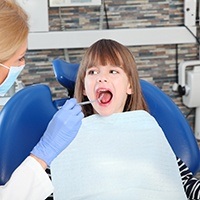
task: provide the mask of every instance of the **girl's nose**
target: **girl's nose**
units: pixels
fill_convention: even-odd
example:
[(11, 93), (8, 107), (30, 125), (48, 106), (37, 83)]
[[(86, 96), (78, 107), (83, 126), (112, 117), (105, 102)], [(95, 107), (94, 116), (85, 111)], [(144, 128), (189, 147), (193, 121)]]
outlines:
[(108, 81), (109, 76), (107, 71), (106, 70), (105, 71), (103, 67), (102, 71), (101, 71), (98, 73), (97, 82), (103, 82), (101, 83), (105, 82), (109, 82)]
[(96, 80), (99, 82), (107, 82), (107, 78), (103, 77), (100, 77)]

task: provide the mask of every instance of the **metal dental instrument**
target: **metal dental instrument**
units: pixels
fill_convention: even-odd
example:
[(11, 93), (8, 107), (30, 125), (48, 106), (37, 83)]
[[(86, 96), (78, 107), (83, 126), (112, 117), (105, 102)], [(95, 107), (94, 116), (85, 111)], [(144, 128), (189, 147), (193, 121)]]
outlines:
[(99, 99), (97, 99), (95, 100), (88, 101), (77, 103), (80, 105), (92, 104), (93, 103)]
[(94, 100), (82, 102), (78, 103), (80, 105), (84, 105), (91, 104), (97, 101), (100, 101), (103, 97), (103, 96), (102, 94), (99, 98)]

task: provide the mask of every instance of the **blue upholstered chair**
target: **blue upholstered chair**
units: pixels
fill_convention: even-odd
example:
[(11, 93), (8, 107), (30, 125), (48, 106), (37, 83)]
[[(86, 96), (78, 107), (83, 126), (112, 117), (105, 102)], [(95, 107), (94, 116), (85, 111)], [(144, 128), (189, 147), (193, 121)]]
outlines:
[(0, 113), (0, 185), (4, 185), (9, 179), (12, 173), (29, 154), (32, 149), (37, 143), (44, 132), (49, 122), (53, 116), (57, 109), (53, 102), (50, 90), (48, 86), (40, 84), (37, 85), (29, 86), (21, 90), (12, 97), (5, 105)]
[[(144, 80), (140, 80), (141, 85), (143, 94), (146, 101), (148, 105), (150, 112), (155, 118), (163, 130), (176, 156), (182, 159), (193, 173), (195, 174), (199, 171), (200, 167), (200, 153), (199, 149), (198, 144), (194, 136), (193, 132), (186, 119), (182, 113), (173, 101), (163, 92), (159, 88)], [(53, 67), (56, 78), (60, 84), (69, 90), (71, 95), (73, 95), (76, 77), (77, 71), (80, 64), (72, 64), (60, 59), (53, 60)]]
[[(29, 86), (21, 90), (12, 97), (6, 104), (0, 113), (0, 185), (5, 184), (9, 179), (12, 173), (29, 154), (32, 149), (37, 143), (44, 132), (50, 120), (57, 110), (57, 101), (53, 101), (49, 87), (45, 85), (39, 84), (37, 85)], [(141, 80), (142, 91), (150, 109), (151, 114), (154, 116), (162, 128), (175, 154), (183, 160), (194, 174), (198, 172), (200, 164), (199, 153), (199, 147), (191, 129), (187, 121), (178, 108), (169, 97), (156, 87), (149, 83), (143, 80)], [(62, 85), (70, 90), (72, 96), (75, 83), (76, 76), (79, 64), (71, 64), (58, 59), (53, 61), (53, 67), (57, 79)], [(64, 103), (65, 99), (60, 102)]]

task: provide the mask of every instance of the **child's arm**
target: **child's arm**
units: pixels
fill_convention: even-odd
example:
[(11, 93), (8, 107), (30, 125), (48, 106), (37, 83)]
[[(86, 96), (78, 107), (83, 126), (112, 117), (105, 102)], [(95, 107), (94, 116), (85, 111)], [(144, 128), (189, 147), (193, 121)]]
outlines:
[(188, 199), (200, 199), (200, 180), (199, 180), (193, 176), (192, 171), (191, 173), (189, 169), (186, 165), (180, 158), (177, 158), (177, 162), (179, 167), (180, 174), (181, 174), (182, 181), (184, 188), (185, 191)]

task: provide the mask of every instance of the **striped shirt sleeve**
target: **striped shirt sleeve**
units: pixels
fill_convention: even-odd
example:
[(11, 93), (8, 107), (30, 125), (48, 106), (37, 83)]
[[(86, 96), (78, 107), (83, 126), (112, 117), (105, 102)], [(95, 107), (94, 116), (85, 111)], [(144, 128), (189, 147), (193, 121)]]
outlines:
[[(48, 175), (51, 181), (51, 172), (49, 166), (46, 170), (46, 172)], [(45, 199), (46, 200), (53, 200), (53, 192), (50, 196)]]
[(177, 161), (179, 169), (181, 175), (182, 181), (186, 195), (189, 200), (196, 200), (200, 199), (200, 180), (194, 177), (192, 173), (183, 161), (179, 158), (177, 158)]

